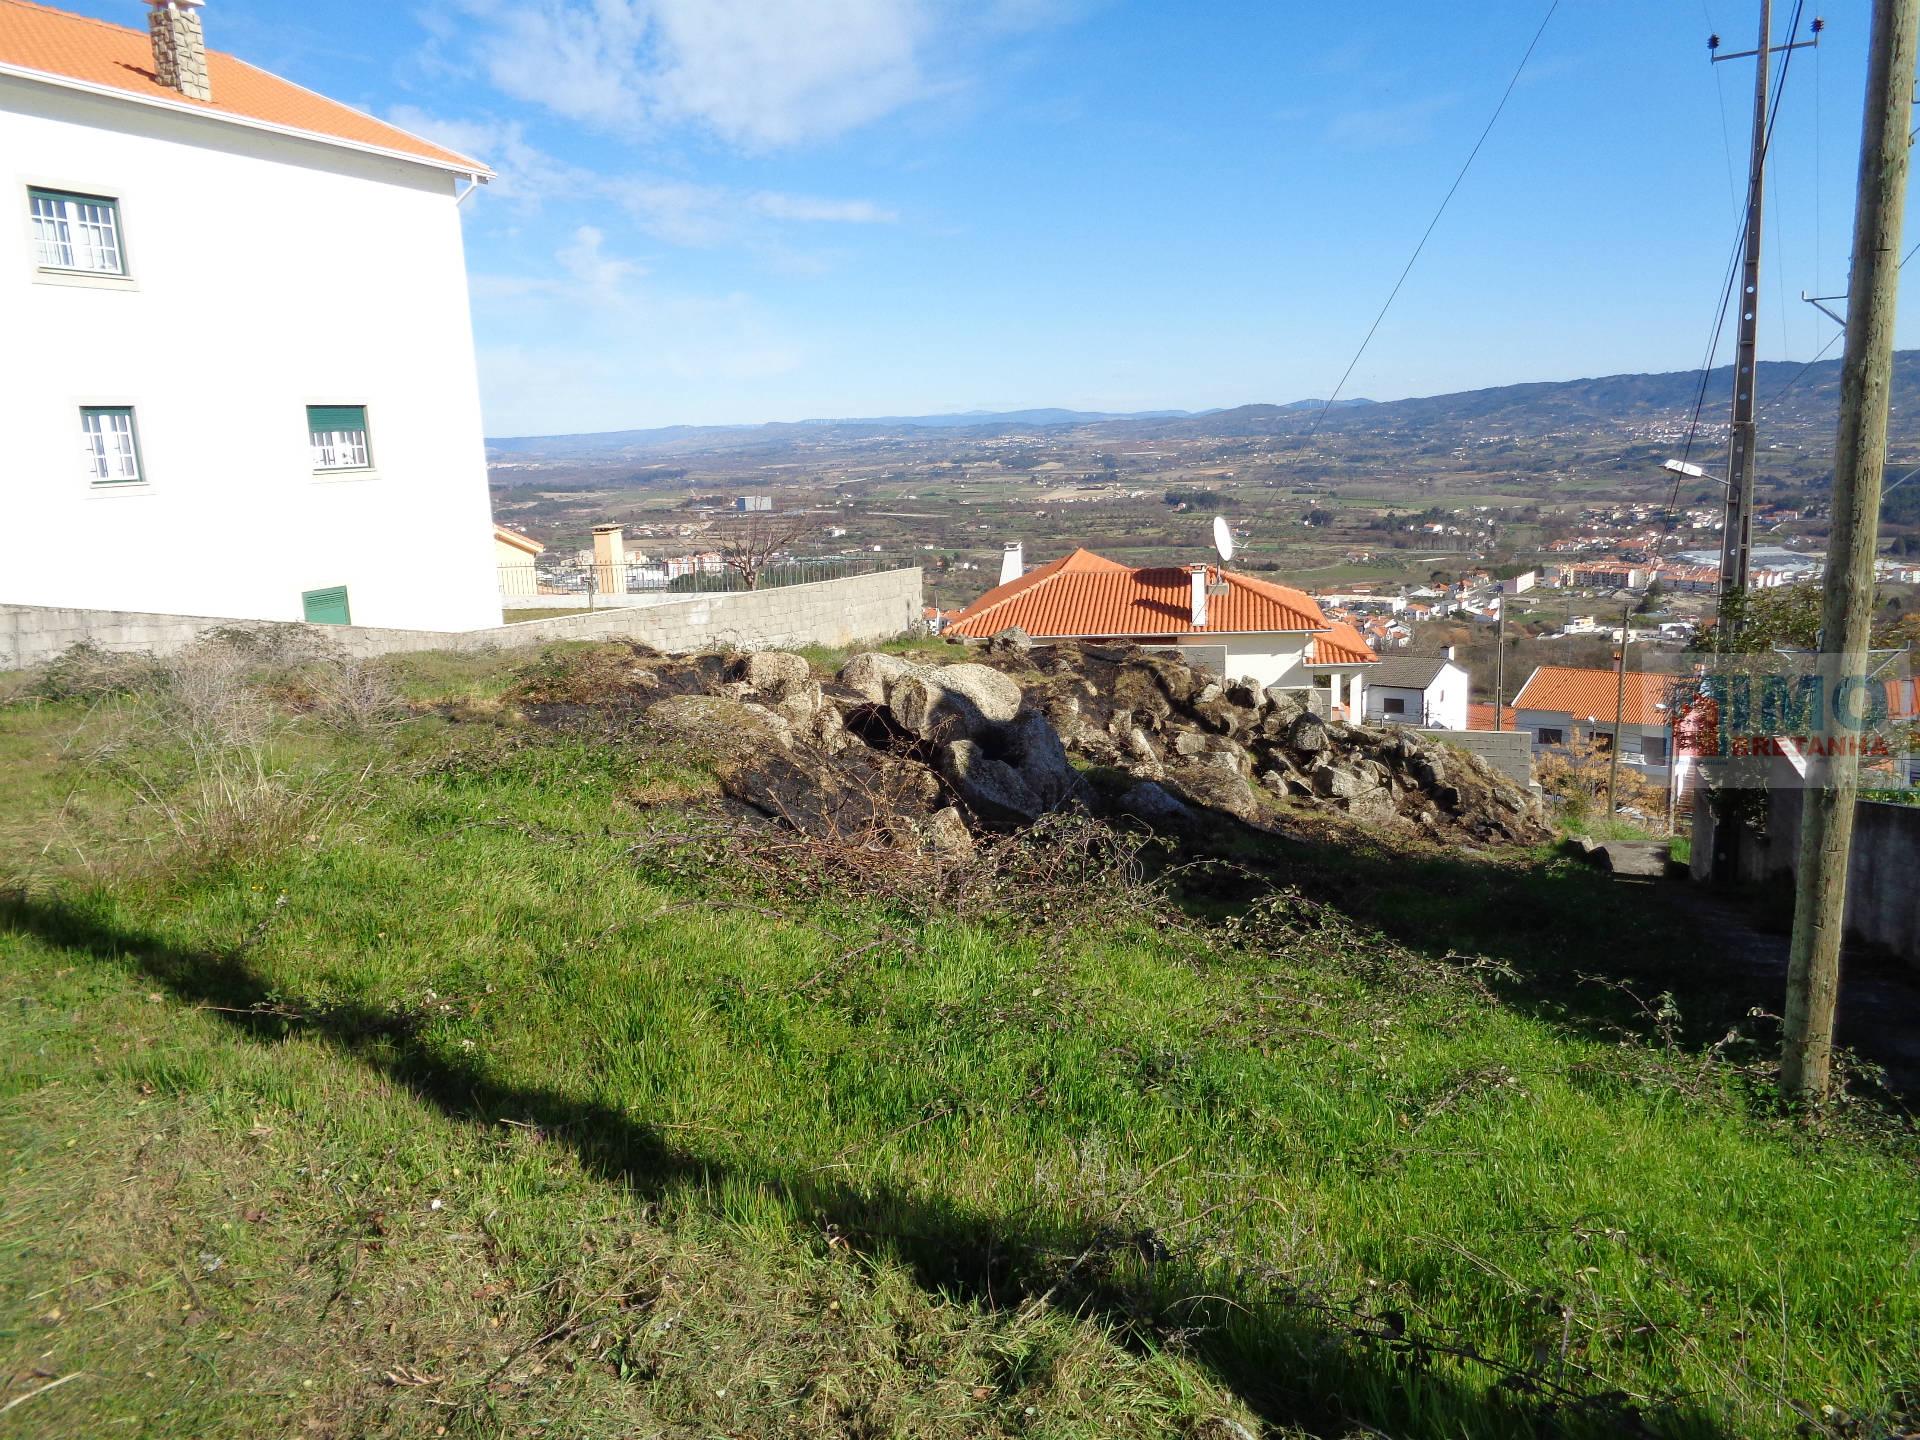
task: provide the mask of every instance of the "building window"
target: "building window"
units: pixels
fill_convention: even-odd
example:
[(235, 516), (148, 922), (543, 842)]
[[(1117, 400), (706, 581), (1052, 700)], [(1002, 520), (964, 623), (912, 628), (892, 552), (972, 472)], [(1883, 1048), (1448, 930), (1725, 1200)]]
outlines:
[(1394, 715), (1403, 715), (1407, 712), (1404, 698), (1398, 697), (1383, 698), (1383, 713)]
[(93, 484), (100, 486), (140, 483), (143, 477), (133, 410), (129, 407), (83, 407), (81, 411), (81, 435), (84, 464)]
[(1564, 744), (1564, 733), (1562, 729), (1541, 727), (1537, 732), (1538, 743), (1544, 746), (1559, 746)]
[(303, 619), (310, 623), (347, 625), (351, 623), (347, 587), (339, 586), (302, 593)]
[(364, 469), (371, 467), (365, 406), (308, 406), (307, 412), (313, 468), (316, 472)]
[(1643, 760), (1652, 764), (1665, 764), (1667, 760), (1667, 743), (1664, 735), (1640, 736), (1639, 745), (1639, 752)]
[(127, 274), (116, 200), (30, 188), (29, 193), (37, 264), (43, 268), (113, 275)]

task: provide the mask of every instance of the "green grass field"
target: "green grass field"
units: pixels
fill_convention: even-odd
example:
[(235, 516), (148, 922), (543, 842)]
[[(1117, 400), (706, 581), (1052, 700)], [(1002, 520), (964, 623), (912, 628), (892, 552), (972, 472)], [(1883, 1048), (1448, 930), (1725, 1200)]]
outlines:
[[(0, 1344), (0, 1436), (1316, 1435), (1889, 1435), (1920, 1381), (1920, 1211), (1910, 1130), (1858, 1104), (1821, 1118), (1779, 1115), (1760, 1079), (1685, 1042), (1624, 1038), (1578, 1007), (1541, 1002), (1453, 952), (1491, 936), (1505, 962), (1564, 968), (1580, 934), (1651, 944), (1601, 880), (1542, 858), (1353, 856), (1350, 907), (1284, 892), (1253, 906), (1190, 894), (1186, 909), (1123, 876), (1063, 876), (966, 911), (787, 886), (698, 842), (697, 804), (713, 789), (698, 758), (599, 730), (544, 732), (499, 701), (517, 661), (420, 656), (386, 672), (412, 703), (408, 718), (334, 724), (285, 680), (250, 738), (212, 744), (142, 697), (15, 701), (0, 710)], [(1530, 896), (1537, 910), (1495, 913), (1496, 897)]]

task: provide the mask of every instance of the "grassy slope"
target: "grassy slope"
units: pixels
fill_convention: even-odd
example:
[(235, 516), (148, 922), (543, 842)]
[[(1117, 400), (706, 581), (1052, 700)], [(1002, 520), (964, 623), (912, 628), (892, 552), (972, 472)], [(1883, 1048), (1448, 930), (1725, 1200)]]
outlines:
[[(1802, 1407), (1872, 1415), (1920, 1368), (1912, 1153), (1903, 1144), (1827, 1141), (1757, 1117), (1728, 1080), (1416, 977), (1418, 957), (1314, 907), (1282, 908), (1247, 946), (1124, 918), (1057, 924), (907, 915), (864, 904), (778, 905), (695, 863), (629, 853), (642, 817), (621, 798), (698, 793), (700, 778), (672, 757), (422, 718), (381, 748), (401, 759), (346, 809), (279, 856), (92, 886), (71, 868), (0, 913), (1, 1350), (15, 1396), (81, 1371), (0, 1419), (16, 1435), (970, 1434), (1225, 1433), (1217, 1417), (1339, 1434), (1356, 1418), (1398, 1434), (1525, 1433), (1496, 1369), (1444, 1353), (1465, 1347), (1549, 1383), (1674, 1399), (1649, 1420), (1662, 1434), (1790, 1434)], [(111, 810), (95, 770), (45, 765), (79, 712), (60, 706), (0, 710), (0, 805), (37, 830), (72, 790)], [(494, 677), (435, 661), (422, 686), (484, 696)], [(342, 768), (363, 760), (361, 742), (330, 742)]]

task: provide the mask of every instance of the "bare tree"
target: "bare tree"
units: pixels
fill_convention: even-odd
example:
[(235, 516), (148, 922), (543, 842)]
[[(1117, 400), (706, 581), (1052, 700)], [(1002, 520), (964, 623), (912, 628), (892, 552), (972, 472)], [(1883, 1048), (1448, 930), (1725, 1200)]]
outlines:
[(762, 574), (773, 561), (801, 540), (817, 532), (821, 525), (820, 517), (813, 512), (798, 511), (784, 513), (750, 512), (724, 525), (718, 533), (718, 549), (725, 567), (739, 576), (745, 590), (757, 589)]

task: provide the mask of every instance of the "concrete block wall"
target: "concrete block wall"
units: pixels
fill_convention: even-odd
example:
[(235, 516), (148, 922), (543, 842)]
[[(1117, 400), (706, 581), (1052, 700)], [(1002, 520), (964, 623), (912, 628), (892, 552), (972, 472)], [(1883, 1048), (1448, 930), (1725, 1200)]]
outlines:
[[(813, 644), (838, 645), (885, 639), (905, 632), (920, 622), (923, 602), (921, 570), (910, 568), (751, 592), (728, 592), (684, 597), (677, 603), (598, 611), (462, 632), (403, 630), (356, 626), (312, 626), (347, 654), (363, 657), (397, 653), (531, 647), (562, 640), (625, 639), (671, 653), (713, 648), (781, 648)], [(182, 649), (211, 629), (260, 623), (226, 618), (0, 604), (0, 669), (19, 669), (53, 658), (74, 644), (88, 640), (107, 650), (163, 655)]]
[[(1920, 963), (1920, 851), (1920, 806), (1873, 800), (1856, 801), (1853, 841), (1850, 854), (1845, 922), (1847, 937), (1883, 948), (1911, 962)], [(1728, 835), (1704, 798), (1695, 806), (1690, 871), (1694, 880), (1789, 888), (1796, 884), (1805, 791), (1783, 783), (1768, 791), (1766, 834), (1757, 834), (1737, 823)]]
[(1532, 735), (1523, 731), (1468, 731), (1444, 729), (1421, 729), (1418, 733), (1480, 756), (1496, 769), (1523, 786), (1532, 784)]

